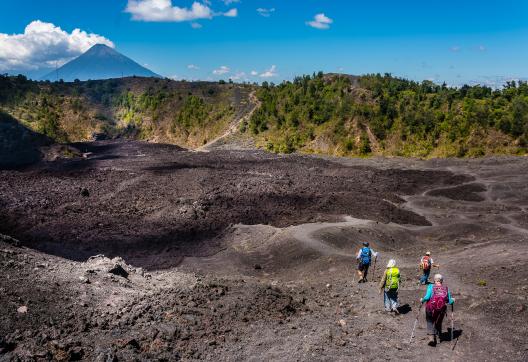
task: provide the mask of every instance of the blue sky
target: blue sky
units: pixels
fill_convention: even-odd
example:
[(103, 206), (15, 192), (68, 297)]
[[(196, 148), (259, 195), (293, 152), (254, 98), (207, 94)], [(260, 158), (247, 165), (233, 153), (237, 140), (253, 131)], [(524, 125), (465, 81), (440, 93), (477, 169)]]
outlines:
[[(279, 82), (297, 75), (318, 71), (360, 74), (375, 72), (387, 72), (417, 80), (429, 79), (454, 85), (477, 82), (494, 84), (503, 80), (528, 77), (528, 0), (479, 1), (467, 0), (418, 1), (412, 0), (370, 1), (340, 0), (213, 0), (205, 1), (163, 0), (18, 0), (0, 2), (0, 71), (18, 70), (32, 74), (57, 62), (62, 63), (81, 52), (91, 43), (103, 39), (115, 46), (117, 50), (164, 76), (191, 79), (229, 79)], [(31, 34), (24, 34), (26, 26), (39, 19), (43, 24), (31, 27), (41, 35), (36, 41)], [(72, 36), (73, 29), (80, 29), (80, 35)]]

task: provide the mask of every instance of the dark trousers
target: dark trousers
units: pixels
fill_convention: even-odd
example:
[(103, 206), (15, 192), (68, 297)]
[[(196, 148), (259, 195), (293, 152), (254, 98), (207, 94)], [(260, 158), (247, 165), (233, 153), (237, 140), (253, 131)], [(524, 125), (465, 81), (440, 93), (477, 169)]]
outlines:
[(362, 272), (363, 274), (363, 278), (366, 279), (368, 272), (369, 268), (369, 264), (364, 264), (360, 262), (358, 266), (358, 270)]
[(433, 311), (426, 309), (426, 319), (427, 325), (428, 335), (435, 335), (440, 336), (442, 332), (442, 324), (444, 317), (446, 314), (447, 307), (443, 307), (440, 311)]

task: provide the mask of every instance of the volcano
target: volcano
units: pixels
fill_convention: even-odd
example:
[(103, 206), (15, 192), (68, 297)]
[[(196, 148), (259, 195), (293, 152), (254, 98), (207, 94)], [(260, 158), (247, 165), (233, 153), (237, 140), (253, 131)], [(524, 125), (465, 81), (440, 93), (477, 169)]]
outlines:
[(56, 70), (49, 73), (41, 79), (53, 81), (61, 79), (65, 81), (74, 81), (75, 79), (84, 80), (92, 80), (127, 77), (131, 76), (150, 77), (155, 77), (160, 78), (161, 76), (142, 66), (114, 49), (103, 44), (97, 44), (78, 57), (65, 64)]

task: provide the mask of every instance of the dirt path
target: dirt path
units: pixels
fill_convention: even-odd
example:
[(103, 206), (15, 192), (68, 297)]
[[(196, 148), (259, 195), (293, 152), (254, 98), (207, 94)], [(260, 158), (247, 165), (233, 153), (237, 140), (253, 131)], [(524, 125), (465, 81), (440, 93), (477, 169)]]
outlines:
[(196, 151), (205, 152), (209, 152), (220, 144), (227, 138), (240, 132), (240, 125), (244, 122), (249, 121), (254, 112), (260, 107), (261, 103), (256, 96), (256, 91), (252, 91), (249, 95), (248, 99), (252, 104), (252, 106), (248, 113), (239, 118), (234, 120), (224, 134), (221, 135), (210, 141), (206, 144), (196, 149)]
[(288, 228), (287, 231), (291, 233), (292, 237), (304, 244), (306, 246), (316, 251), (322, 255), (335, 255), (349, 257), (355, 259), (356, 254), (347, 253), (338, 248), (328, 244), (316, 237), (316, 233), (326, 229), (336, 228), (357, 227), (367, 226), (373, 222), (370, 220), (357, 219), (346, 215), (344, 222), (328, 223), (304, 224)]

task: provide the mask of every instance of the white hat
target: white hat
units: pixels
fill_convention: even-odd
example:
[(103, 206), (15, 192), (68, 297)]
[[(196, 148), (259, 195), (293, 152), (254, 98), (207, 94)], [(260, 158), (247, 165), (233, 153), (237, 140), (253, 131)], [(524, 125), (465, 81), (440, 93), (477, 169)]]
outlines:
[(391, 268), (395, 266), (396, 265), (396, 261), (394, 259), (390, 259), (387, 265), (387, 268)]
[(428, 256), (432, 254), (430, 253), (432, 252), (428, 251), (424, 254), (427, 255), (428, 255)]
[(440, 274), (435, 274), (434, 276), (434, 280), (435, 282), (438, 281), (443, 282), (443, 276)]

